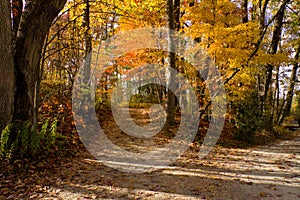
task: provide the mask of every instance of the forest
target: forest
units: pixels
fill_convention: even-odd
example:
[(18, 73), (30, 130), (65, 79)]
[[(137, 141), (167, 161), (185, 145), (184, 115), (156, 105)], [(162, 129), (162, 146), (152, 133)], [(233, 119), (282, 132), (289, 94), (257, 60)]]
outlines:
[(0, 0), (0, 199), (213, 199), (300, 199), (300, 133), (298, 129), (300, 121), (300, 87), (299, 83), (300, 45), (300, 2), (296, 0), (83, 0)]

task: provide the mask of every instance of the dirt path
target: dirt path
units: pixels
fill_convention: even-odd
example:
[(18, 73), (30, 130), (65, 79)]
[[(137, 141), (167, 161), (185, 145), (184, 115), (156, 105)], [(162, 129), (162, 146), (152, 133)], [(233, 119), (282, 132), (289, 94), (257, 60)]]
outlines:
[(64, 160), (54, 165), (49, 165), (47, 171), (47, 163), (36, 166), (29, 170), (26, 176), (20, 177), (16, 177), (15, 181), (7, 180), (8, 181), (1, 180), (0, 191), (0, 199), (61, 199), (65, 200), (82, 199), (221, 199), (270, 199), (291, 200), (300, 199), (300, 130), (297, 137), (290, 141), (283, 141), (277, 144), (244, 150), (238, 149), (215, 148), (206, 158), (201, 160), (197, 159), (197, 152), (192, 150), (189, 151), (175, 163), (171, 166), (149, 173), (137, 174), (121, 172), (106, 166), (93, 159), (87, 154), (77, 158)]

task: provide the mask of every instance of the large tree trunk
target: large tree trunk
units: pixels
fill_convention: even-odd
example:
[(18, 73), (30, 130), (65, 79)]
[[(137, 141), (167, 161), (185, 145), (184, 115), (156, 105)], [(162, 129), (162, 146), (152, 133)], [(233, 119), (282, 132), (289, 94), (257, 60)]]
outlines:
[(6, 125), (10, 123), (13, 117), (13, 112), (14, 92), (15, 88), (14, 86), (15, 82), (14, 73), (13, 54), (12, 41), (12, 31), (10, 13), (10, 0), (0, 0), (0, 8), (1, 12), (0, 17), (0, 72), (0, 136), (2, 131)]
[(42, 1), (38, 0), (27, 0), (20, 22), (17, 34), (14, 59), (16, 78), (16, 86), (17, 88), (15, 96), (14, 113), (13, 119), (19, 121), (28, 121), (34, 123), (35, 114), (34, 113), (36, 105), (36, 88), (39, 78), (39, 68), (42, 50), (44, 41), (53, 21), (65, 4), (67, 0), (46, 0)]

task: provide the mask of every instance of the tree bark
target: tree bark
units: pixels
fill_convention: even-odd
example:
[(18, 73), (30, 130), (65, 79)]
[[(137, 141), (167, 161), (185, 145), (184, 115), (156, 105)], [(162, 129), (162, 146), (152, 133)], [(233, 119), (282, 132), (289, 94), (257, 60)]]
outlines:
[(266, 14), (267, 6), (269, 2), (269, 0), (260, 0), (259, 2), (260, 16), (259, 18), (261, 27), (265, 27), (266, 23)]
[[(167, 0), (167, 23), (169, 31), (168, 34), (168, 67), (172, 69), (176, 70), (176, 61), (175, 44), (174, 37), (175, 25), (174, 4), (173, 0)], [(174, 117), (175, 111), (176, 97), (174, 93), (169, 89), (167, 94), (168, 98), (167, 103), (167, 113), (166, 124), (169, 126), (173, 126), (175, 123), (175, 115)], [(169, 71), (169, 85), (174, 83), (175, 79), (175, 75), (170, 69)]]
[(16, 88), (13, 121), (28, 121), (32, 123), (34, 122), (34, 111), (36, 106), (36, 87), (39, 79), (39, 75), (41, 54), (45, 38), (51, 26), (52, 22), (66, 3), (66, 0), (46, 0), (42, 1), (36, 0), (28, 0), (26, 3), (25, 8), (21, 17), (17, 34), (14, 58), (16, 81)]
[(84, 66), (84, 76), (83, 81), (84, 79), (84, 84), (89, 85), (89, 83), (91, 72), (91, 59), (92, 45), (92, 41), (90, 33), (90, 7), (89, 0), (85, 0), (85, 7), (83, 19), (84, 23), (85, 30), (84, 34), (85, 42), (85, 52), (84, 61), (85, 59)]
[[(275, 27), (273, 33), (271, 44), (271, 48), (270, 53), (271, 54), (273, 55), (277, 53), (279, 43), (281, 39), (282, 28), (283, 26), (283, 21), (285, 10), (285, 6), (280, 10), (278, 12), (277, 18), (276, 16)], [(272, 74), (274, 66), (271, 64), (267, 64), (266, 75), (265, 86), (263, 104), (265, 109), (267, 108), (267, 104), (268, 98), (269, 97), (269, 101), (272, 98), (271, 95), (269, 95), (269, 91), (272, 83)]]
[(248, 0), (244, 0), (242, 3), (243, 10), (243, 14), (242, 21), (243, 23), (247, 23), (249, 21), (248, 16)]
[(180, 22), (181, 13), (180, 12), (180, 0), (174, 0), (174, 24), (176, 31), (179, 31), (181, 27)]
[(14, 66), (13, 59), (12, 36), (12, 30), (10, 14), (10, 0), (0, 0), (0, 8), (1, 12), (0, 17), (0, 72), (0, 135), (5, 126), (11, 122), (13, 117), (13, 109), (15, 85)]
[(289, 88), (288, 86), (288, 91), (286, 99), (286, 104), (283, 111), (283, 115), (280, 121), (281, 124), (282, 122), (285, 117), (290, 115), (292, 103), (294, 91), (295, 84), (297, 77), (297, 73), (299, 66), (299, 60), (298, 62), (300, 51), (300, 45), (299, 45), (296, 52), (295, 57), (295, 63), (293, 65), (292, 73), (290, 79)]

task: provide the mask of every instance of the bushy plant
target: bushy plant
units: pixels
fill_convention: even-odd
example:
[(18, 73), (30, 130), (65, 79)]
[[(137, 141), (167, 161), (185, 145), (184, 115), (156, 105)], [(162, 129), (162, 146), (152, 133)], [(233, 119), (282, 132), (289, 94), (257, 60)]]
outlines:
[(0, 142), (0, 159), (11, 159), (27, 157), (33, 156), (39, 153), (49, 151), (51, 147), (55, 144), (57, 138), (62, 137), (57, 132), (57, 121), (55, 120), (51, 123), (47, 120), (40, 124), (40, 128), (32, 126), (31, 122), (16, 122), (9, 125), (3, 130), (1, 135)]
[(234, 137), (239, 140), (248, 142), (252, 143), (255, 132), (264, 128), (263, 125), (264, 125), (263, 120), (264, 119), (262, 114), (260, 110), (260, 106), (258, 100), (258, 98), (254, 95), (252, 95), (248, 97), (248, 98), (241, 102), (237, 102), (239, 103), (237, 110), (238, 111), (235, 117), (236, 125), (237, 126), (235, 130)]

